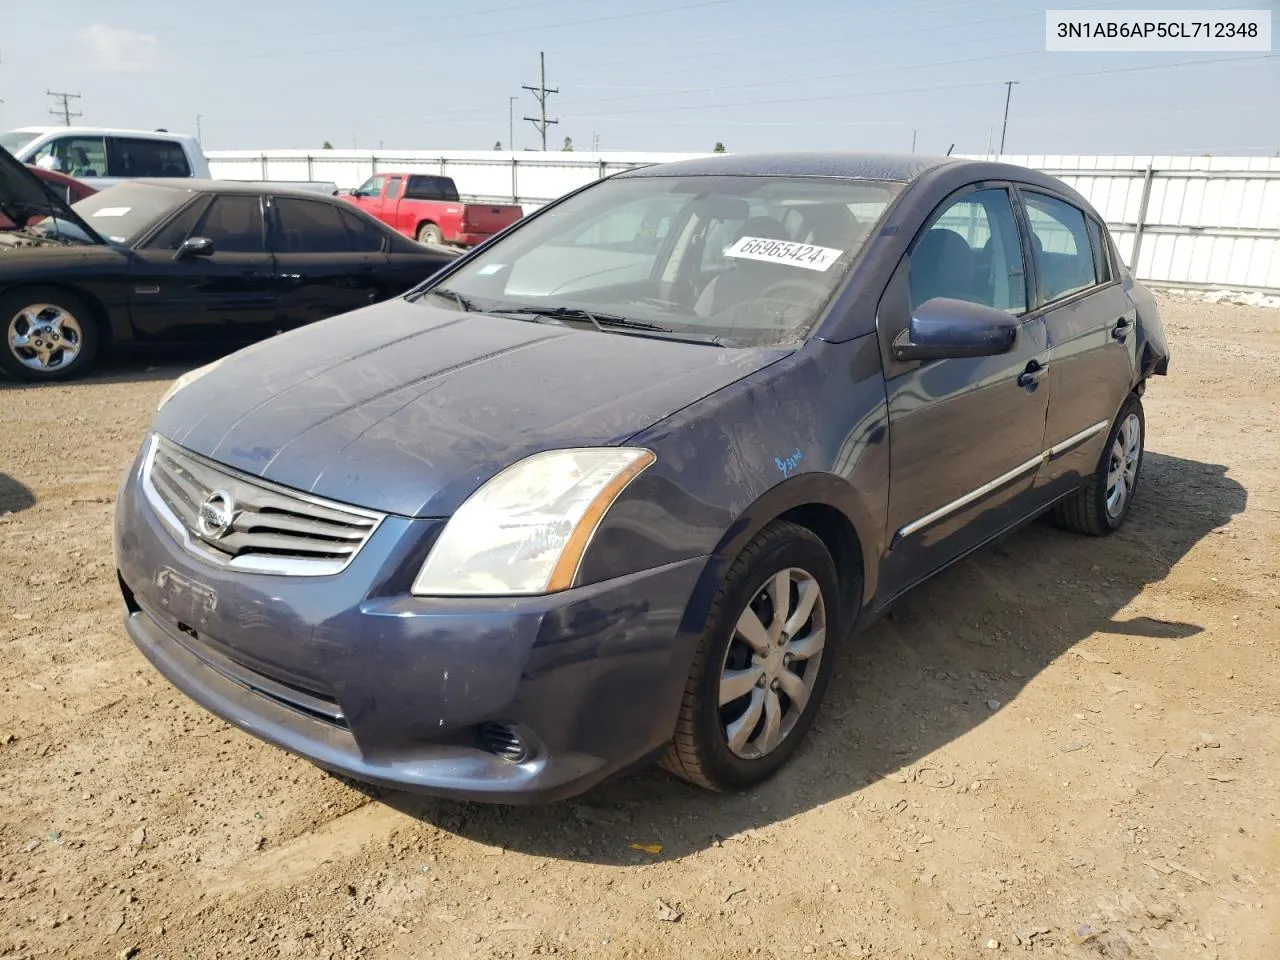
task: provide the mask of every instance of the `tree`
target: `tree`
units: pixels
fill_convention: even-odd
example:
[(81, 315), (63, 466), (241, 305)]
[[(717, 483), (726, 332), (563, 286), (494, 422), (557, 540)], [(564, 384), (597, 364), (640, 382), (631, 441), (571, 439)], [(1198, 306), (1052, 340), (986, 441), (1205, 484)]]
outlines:
[(573, 142), (571, 137), (565, 136), (562, 148), (562, 152), (574, 152), (574, 147)]
[(714, 146), (713, 152), (718, 154), (726, 152), (725, 145), (721, 142), (717, 141)]
[(334, 149), (331, 143), (326, 140), (323, 144), (322, 149), (329, 150)]
[(496, 141), (493, 149), (496, 151), (501, 151), (503, 148), (501, 141)]

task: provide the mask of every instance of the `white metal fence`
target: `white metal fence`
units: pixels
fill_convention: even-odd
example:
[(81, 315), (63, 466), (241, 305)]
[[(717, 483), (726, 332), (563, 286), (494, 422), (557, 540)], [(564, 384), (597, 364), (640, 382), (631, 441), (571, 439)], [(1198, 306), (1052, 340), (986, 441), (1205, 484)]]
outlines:
[[(1245, 157), (1013, 155), (999, 159), (1054, 174), (1086, 196), (1108, 223), (1125, 260), (1140, 279), (1166, 285), (1280, 292), (1280, 158)], [(579, 186), (609, 174), (646, 164), (702, 156), (707, 154), (615, 153), (600, 154), (476, 151), (279, 150), (275, 151), (209, 151), (212, 175), (226, 180), (332, 181), (342, 188), (355, 187), (378, 171), (409, 171), (450, 175), (466, 199), (520, 204), (528, 212)]]

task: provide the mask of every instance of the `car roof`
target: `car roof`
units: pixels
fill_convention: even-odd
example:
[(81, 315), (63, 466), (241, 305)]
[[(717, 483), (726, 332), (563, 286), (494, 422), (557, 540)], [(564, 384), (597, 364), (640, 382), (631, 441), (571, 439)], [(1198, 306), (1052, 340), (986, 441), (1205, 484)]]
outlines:
[(165, 131), (82, 126), (38, 125), (14, 128), (11, 132), (32, 133), (42, 136), (56, 133), (63, 135), (124, 136), (145, 139), (194, 141), (194, 137), (188, 134)]
[(319, 198), (334, 202), (332, 195), (316, 190), (283, 185), (268, 185), (258, 182), (185, 178), (135, 178), (120, 182), (124, 184), (142, 184), (147, 186), (182, 191), (221, 194), (241, 194), (265, 196), (295, 197), (309, 199)]
[(727, 176), (819, 177), (900, 181), (910, 181), (939, 166), (964, 163), (962, 159), (912, 154), (857, 152), (787, 152), (783, 153), (727, 154), (650, 165), (621, 173), (618, 177), (722, 175)]

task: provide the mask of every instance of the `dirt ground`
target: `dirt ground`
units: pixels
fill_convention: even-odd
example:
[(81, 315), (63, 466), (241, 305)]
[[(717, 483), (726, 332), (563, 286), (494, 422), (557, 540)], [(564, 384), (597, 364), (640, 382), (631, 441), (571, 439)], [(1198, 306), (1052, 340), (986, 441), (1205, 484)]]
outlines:
[(183, 365), (115, 364), (85, 383), (37, 388), (0, 385), (0, 844), (0, 957), (184, 957), (865, 957), (938, 959), (993, 956), (1275, 960), (1280, 950), (1280, 311), (1163, 297), (1174, 368), (1147, 393), (1149, 442), (1142, 487), (1128, 526), (1103, 542), (1034, 524), (947, 572), (842, 651), (835, 680), (809, 742), (783, 777), (745, 796), (708, 796), (652, 769), (606, 785), (575, 802), (540, 808), (496, 808), (361, 791), (213, 719), (166, 684), (126, 640), (111, 556), (110, 524), (117, 481), (141, 439), (156, 401)]

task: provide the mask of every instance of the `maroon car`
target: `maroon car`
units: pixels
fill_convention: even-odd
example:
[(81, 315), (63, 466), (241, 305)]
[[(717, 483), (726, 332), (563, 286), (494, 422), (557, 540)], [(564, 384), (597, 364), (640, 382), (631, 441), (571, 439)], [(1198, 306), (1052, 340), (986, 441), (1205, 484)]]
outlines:
[[(70, 205), (97, 192), (95, 189), (70, 176), (33, 165), (26, 165), (29, 170)], [(12, 230), (16, 226), (0, 212), (0, 230)]]

